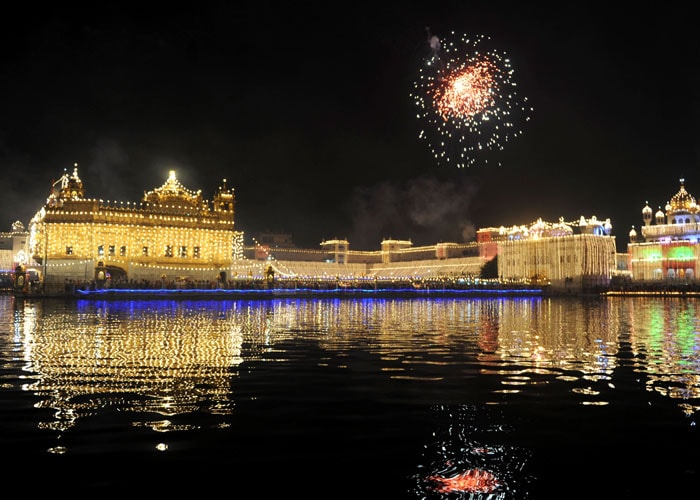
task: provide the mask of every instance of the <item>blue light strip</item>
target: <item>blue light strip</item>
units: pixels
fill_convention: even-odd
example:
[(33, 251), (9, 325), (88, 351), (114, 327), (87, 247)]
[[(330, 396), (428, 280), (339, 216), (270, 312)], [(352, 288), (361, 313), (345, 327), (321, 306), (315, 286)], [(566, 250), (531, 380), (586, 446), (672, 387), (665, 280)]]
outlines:
[(161, 297), (193, 296), (212, 297), (253, 296), (271, 297), (290, 296), (316, 296), (320, 295), (353, 296), (359, 295), (366, 296), (390, 295), (417, 296), (435, 295), (442, 296), (475, 295), (489, 295), (493, 296), (504, 295), (542, 295), (542, 289), (516, 288), (481, 288), (459, 289), (426, 289), (404, 288), (383, 288), (373, 289), (351, 288), (318, 289), (310, 288), (277, 288), (275, 289), (118, 289), (76, 290), (74, 294), (80, 297), (115, 297), (142, 297), (146, 296)]

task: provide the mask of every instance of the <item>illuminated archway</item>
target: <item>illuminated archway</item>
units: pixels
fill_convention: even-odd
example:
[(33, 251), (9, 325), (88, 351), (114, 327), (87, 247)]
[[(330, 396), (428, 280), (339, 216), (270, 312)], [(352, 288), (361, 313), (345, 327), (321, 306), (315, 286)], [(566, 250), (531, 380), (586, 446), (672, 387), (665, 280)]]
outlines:
[(127, 281), (127, 274), (126, 270), (116, 266), (109, 266), (109, 265), (105, 268), (108, 275), (112, 282), (112, 283), (123, 282)]

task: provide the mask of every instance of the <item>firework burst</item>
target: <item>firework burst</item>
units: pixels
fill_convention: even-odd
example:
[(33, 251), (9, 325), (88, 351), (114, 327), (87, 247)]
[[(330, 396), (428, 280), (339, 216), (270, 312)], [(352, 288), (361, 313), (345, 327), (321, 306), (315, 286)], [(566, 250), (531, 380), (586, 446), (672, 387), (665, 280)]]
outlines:
[(530, 108), (526, 107), (527, 99), (518, 95), (513, 77), (514, 71), (505, 55), (485, 47), (491, 38), (481, 35), (475, 38), (457, 37), (453, 32), (450, 39), (441, 40), (434, 36), (429, 36), (430, 53), (423, 64), (411, 95), (419, 109), (418, 118), (428, 125), (418, 136), (427, 141), (431, 151), (439, 164), (454, 165), (459, 168), (468, 167), (480, 161), (488, 163), (491, 153), (502, 151), (506, 143), (523, 132), (517, 124), (529, 120)]

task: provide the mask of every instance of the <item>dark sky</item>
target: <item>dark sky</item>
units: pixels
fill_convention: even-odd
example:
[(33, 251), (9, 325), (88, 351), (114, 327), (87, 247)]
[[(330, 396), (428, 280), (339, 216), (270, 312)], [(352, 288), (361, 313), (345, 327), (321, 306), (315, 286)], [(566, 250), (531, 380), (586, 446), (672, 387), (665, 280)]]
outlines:
[[(588, 5), (551, 8), (514, 7), (502, 2), (429, 2), (407, 7), (401, 3), (288, 3), (281, 7), (262, 1), (236, 7), (232, 1), (171, 8), (109, 6), (5, 8), (2, 31), (0, 158), (4, 180), (0, 231), (8, 231), (16, 219), (26, 224), (45, 201), (52, 181), (77, 163), (88, 197), (138, 202), (146, 191), (163, 184), (172, 168), (184, 185), (210, 199), (225, 177), (236, 194), (236, 229), (245, 231), (247, 243), (260, 231), (288, 232), (299, 246), (316, 248), (324, 238), (349, 238), (351, 248), (375, 250), (383, 238), (411, 239), (416, 245), (469, 240), (477, 227), (529, 224), (539, 218), (553, 222), (593, 216), (611, 219), (619, 250), (625, 251), (631, 226), (639, 227), (646, 200), (655, 210), (677, 192), (682, 177), (690, 194), (700, 196), (698, 164), (700, 36), (691, 11), (668, 3), (650, 9)], [(410, 96), (429, 47), (426, 27), (440, 39), (452, 32), (490, 36), (492, 45), (509, 57), (519, 92), (533, 109), (519, 136), (508, 143), (496, 163), (459, 168), (437, 164), (418, 132), (425, 127)]]

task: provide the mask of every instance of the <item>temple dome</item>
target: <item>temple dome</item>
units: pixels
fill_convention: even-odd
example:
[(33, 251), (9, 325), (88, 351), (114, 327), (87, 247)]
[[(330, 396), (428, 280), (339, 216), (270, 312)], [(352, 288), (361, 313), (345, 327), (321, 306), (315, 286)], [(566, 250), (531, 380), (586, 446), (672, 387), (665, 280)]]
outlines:
[(153, 206), (160, 207), (167, 207), (173, 209), (185, 209), (193, 208), (200, 209), (204, 208), (205, 203), (202, 197), (201, 190), (194, 192), (184, 187), (176, 177), (175, 171), (171, 170), (168, 178), (164, 184), (160, 187), (144, 193), (143, 201)]
[(684, 185), (684, 179), (680, 179), (681, 184), (679, 190), (671, 199), (669, 203), (671, 211), (675, 212), (678, 211), (693, 212), (697, 211), (697, 206), (695, 198), (686, 191)]

